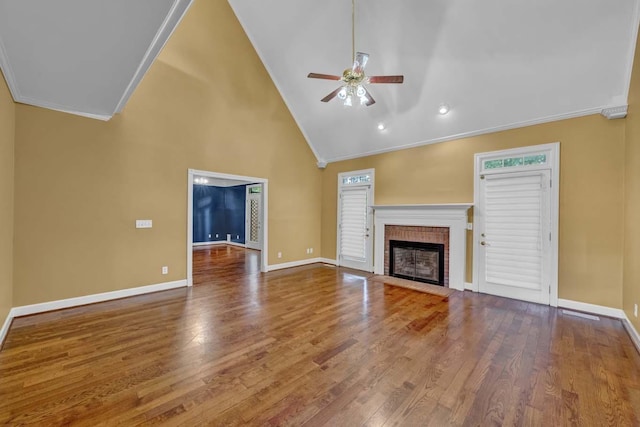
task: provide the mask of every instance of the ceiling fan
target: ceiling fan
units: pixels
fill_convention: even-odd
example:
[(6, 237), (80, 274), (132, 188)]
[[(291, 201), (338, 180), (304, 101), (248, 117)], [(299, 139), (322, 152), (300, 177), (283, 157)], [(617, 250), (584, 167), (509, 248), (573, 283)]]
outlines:
[(355, 53), (355, 0), (352, 0), (352, 46), (353, 66), (344, 70), (342, 76), (316, 73), (309, 73), (307, 77), (312, 78), (340, 81), (344, 84), (320, 100), (323, 102), (327, 102), (336, 97), (343, 100), (345, 106), (353, 106), (353, 99), (359, 99), (361, 105), (370, 106), (376, 102), (364, 85), (371, 83), (403, 83), (404, 77), (401, 75), (377, 76), (366, 76), (364, 71), (369, 57), (368, 53), (359, 52)]

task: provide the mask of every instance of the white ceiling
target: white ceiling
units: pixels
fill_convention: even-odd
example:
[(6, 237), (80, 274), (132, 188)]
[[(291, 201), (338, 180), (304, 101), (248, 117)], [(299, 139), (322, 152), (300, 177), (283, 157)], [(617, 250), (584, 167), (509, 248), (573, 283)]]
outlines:
[(122, 108), (193, 0), (0, 0), (0, 64), (15, 101), (106, 120)]
[[(351, 0), (228, 0), (248, 35), (320, 163), (344, 159), (521, 126), (600, 112), (603, 108), (626, 106), (633, 52), (637, 35), (639, 0), (402, 0), (356, 0), (356, 49), (371, 54), (367, 68), (368, 75), (404, 74), (406, 83), (369, 85), (369, 90), (378, 103), (370, 107), (344, 107), (337, 99), (325, 104), (319, 100), (339, 86), (337, 81), (307, 79), (308, 72), (338, 74), (351, 65)], [(0, 0), (0, 64), (15, 101), (106, 120), (120, 111), (193, 0)], [(438, 115), (437, 108), (444, 102), (452, 107), (446, 116)], [(380, 121), (387, 127), (382, 132), (376, 128)]]
[[(626, 106), (632, 59), (638, 24), (638, 0), (430, 0), (356, 0), (356, 50), (370, 53), (367, 75), (404, 74), (405, 84), (370, 85), (369, 90), (378, 103), (368, 107), (344, 107), (338, 99), (324, 104), (319, 100), (340, 85), (335, 81), (307, 79), (308, 72), (339, 74), (351, 64), (351, 0), (346, 0), (228, 0), (235, 12), (319, 161), (332, 161), (548, 121), (600, 112), (604, 107)], [(437, 113), (438, 105), (448, 103), (452, 110), (444, 117)], [(380, 121), (387, 127), (383, 132), (376, 128)]]

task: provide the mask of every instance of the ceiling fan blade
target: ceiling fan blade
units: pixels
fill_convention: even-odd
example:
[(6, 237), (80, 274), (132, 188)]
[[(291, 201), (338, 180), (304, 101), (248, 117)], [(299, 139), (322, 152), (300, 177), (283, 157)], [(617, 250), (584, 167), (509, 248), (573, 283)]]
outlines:
[(369, 83), (403, 83), (404, 78), (403, 75), (394, 75), (392, 76), (370, 76), (369, 79)]
[(364, 105), (367, 106), (373, 105), (376, 101), (373, 98), (370, 93), (366, 88), (367, 87), (362, 86), (365, 91), (365, 96), (364, 96), (366, 99), (367, 100)]
[(366, 53), (361, 52), (357, 52), (355, 59), (354, 57), (354, 62), (352, 70), (353, 72), (359, 74), (363, 72), (365, 68), (368, 61), (369, 55)]
[(322, 97), (321, 102), (327, 102), (336, 97), (337, 95), (343, 87), (341, 86), (323, 98)]
[(307, 77), (310, 78), (323, 79), (332, 80), (336, 80), (336, 81), (341, 79), (341, 77), (339, 76), (325, 74), (315, 73), (309, 73)]

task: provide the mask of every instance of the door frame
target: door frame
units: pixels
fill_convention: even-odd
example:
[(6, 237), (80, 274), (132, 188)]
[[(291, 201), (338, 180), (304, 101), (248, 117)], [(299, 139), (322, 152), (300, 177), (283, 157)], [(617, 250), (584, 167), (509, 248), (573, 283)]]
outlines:
[[(341, 266), (341, 254), (340, 247), (341, 231), (340, 227), (341, 209), (340, 195), (343, 188), (353, 188), (359, 186), (369, 186), (370, 198), (367, 210), (368, 221), (370, 225), (369, 230), (369, 243), (367, 249), (367, 270), (363, 271), (373, 272), (374, 268), (374, 242), (373, 236), (374, 230), (373, 211), (375, 192), (375, 168), (360, 170), (337, 173), (337, 191), (336, 244), (336, 265)], [(371, 180), (367, 183), (346, 185), (342, 183), (344, 177), (363, 175), (371, 175)]]
[[(262, 234), (263, 208), (263, 184), (259, 183), (254, 183), (246, 186), (245, 193), (245, 247), (252, 249), (263, 250)], [(257, 194), (257, 198), (259, 201), (259, 220), (258, 218), (259, 225), (258, 240), (259, 238), (258, 247), (259, 248), (249, 247), (250, 223), (250, 202), (249, 204), (250, 197), (254, 197), (250, 191), (250, 187), (258, 187), (261, 189), (259, 193), (252, 193)]]
[(193, 286), (193, 256), (192, 252), (193, 248), (193, 192), (194, 176), (200, 176), (214, 178), (244, 181), (248, 184), (261, 183), (263, 188), (262, 193), (262, 218), (261, 239), (262, 243), (261, 258), (261, 272), (268, 272), (268, 179), (256, 177), (252, 177), (199, 170), (192, 169), (188, 169), (188, 187), (187, 192), (188, 196), (187, 205), (187, 286)]
[[(550, 231), (551, 235), (550, 254), (550, 294), (549, 305), (557, 308), (558, 302), (558, 254), (559, 222), (560, 142), (544, 144), (489, 152), (478, 153), (474, 154), (474, 207), (479, 206), (480, 196), (480, 175), (538, 170), (546, 169), (550, 170), (551, 182), (550, 195)], [(482, 168), (484, 161), (510, 157), (524, 156), (533, 154), (546, 154), (547, 160), (544, 164), (536, 165), (510, 167), (487, 170)], [(481, 231), (480, 227), (473, 225), (473, 275), (472, 290), (479, 293), (479, 281), (480, 261), (478, 255), (480, 251)], [(474, 208), (474, 224), (479, 213)]]

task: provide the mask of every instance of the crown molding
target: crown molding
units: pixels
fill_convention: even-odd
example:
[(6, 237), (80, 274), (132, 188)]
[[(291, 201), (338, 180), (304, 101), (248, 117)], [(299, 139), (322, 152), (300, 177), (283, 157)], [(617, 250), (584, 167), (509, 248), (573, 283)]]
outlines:
[(21, 97), (17, 84), (13, 70), (10, 65), (4, 44), (2, 38), (0, 38), (0, 69), (1, 69), (8, 87), (12, 96), (14, 101), (17, 102)]
[(340, 156), (326, 160), (327, 163), (331, 163), (359, 158), (396, 151), (437, 143), (450, 141), (509, 130), (563, 120), (582, 117), (601, 113), (602, 108), (591, 108), (589, 109), (528, 120), (483, 129), (475, 131), (465, 132), (457, 134), (403, 145), (346, 156)]
[(125, 105), (148, 70), (178, 25), (193, 2), (193, 0), (174, 0), (172, 6), (142, 59), (113, 112), (109, 113), (96, 113), (76, 110), (72, 106), (56, 104), (51, 102), (22, 95), (20, 91), (3, 42), (0, 37), (0, 66), (14, 101), (20, 103), (94, 119), (105, 121), (110, 120), (115, 113), (121, 112)]
[(625, 118), (627, 116), (627, 112), (628, 106), (623, 104), (622, 106), (612, 107), (602, 109), (601, 114), (603, 116), (610, 120), (617, 119)]
[(155, 36), (136, 70), (123, 95), (115, 108), (114, 114), (121, 112), (128, 101), (150, 67), (177, 27), (192, 4), (194, 0), (175, 0), (170, 10)]

